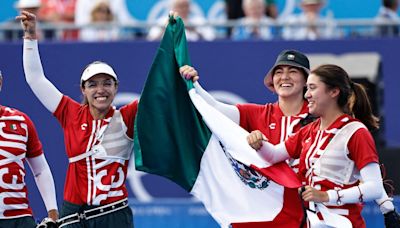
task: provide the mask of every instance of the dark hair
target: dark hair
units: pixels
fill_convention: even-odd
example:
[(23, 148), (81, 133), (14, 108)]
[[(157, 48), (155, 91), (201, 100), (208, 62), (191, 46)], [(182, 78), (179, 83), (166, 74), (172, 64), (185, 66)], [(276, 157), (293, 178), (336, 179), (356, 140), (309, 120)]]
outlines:
[[(304, 78), (306, 82), (309, 74), (306, 70), (302, 68), (296, 67), (297, 68), (301, 71), (304, 77)], [(307, 87), (305, 86), (304, 85), (303, 92), (303, 100), (307, 100), (306, 99), (304, 96), (307, 91)]]
[(114, 16), (110, 8), (110, 5), (106, 2), (100, 2), (92, 9), (91, 14), (91, 22), (97, 22), (99, 21), (95, 21), (95, 14), (98, 12), (103, 12), (107, 14), (106, 21), (106, 22), (110, 22), (113, 21), (114, 17)]
[(346, 71), (342, 68), (336, 65), (328, 64), (324, 64), (311, 71), (311, 73), (319, 77), (322, 82), (327, 85), (328, 89), (338, 88), (340, 91), (337, 102), (339, 107), (346, 113), (352, 115), (359, 120), (365, 124), (370, 131), (375, 130), (379, 128), (379, 119), (373, 115), (371, 105), (368, 96), (364, 87), (360, 84), (352, 82), (352, 81)]
[(81, 104), (84, 105), (88, 105), (88, 100), (86, 96), (84, 95), (82, 95), (82, 97)]
[(394, 9), (395, 9), (396, 5), (397, 7), (398, 2), (397, 1), (399, 0), (382, 0), (382, 5), (387, 8)]
[[(295, 68), (300, 71), (303, 75), (304, 79), (307, 80), (309, 74), (304, 68), (296, 66), (288, 65), (286, 66), (289, 66), (291, 68)], [(272, 70), (271, 75), (272, 73), (272, 77), (275, 73), (275, 72), (279, 66), (281, 66), (283, 65), (279, 65), (277, 66), (275, 66)]]

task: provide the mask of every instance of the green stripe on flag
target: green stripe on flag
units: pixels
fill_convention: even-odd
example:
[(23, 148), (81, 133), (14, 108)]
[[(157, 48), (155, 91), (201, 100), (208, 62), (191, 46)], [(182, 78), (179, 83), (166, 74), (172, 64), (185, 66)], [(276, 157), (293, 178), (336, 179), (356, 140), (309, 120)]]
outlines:
[(134, 131), (134, 145), (136, 169), (147, 172), (163, 176), (170, 179), (178, 184), (188, 191), (191, 190), (197, 178), (200, 168), (200, 162), (211, 135), (210, 131), (202, 120), (200, 115), (191, 102), (187, 91), (194, 86), (191, 81), (183, 80), (179, 73), (179, 67), (190, 63), (183, 23), (180, 18), (174, 19), (170, 17), (170, 22), (166, 29), (165, 33), (151, 68), (143, 90), (141, 96), (136, 117)]

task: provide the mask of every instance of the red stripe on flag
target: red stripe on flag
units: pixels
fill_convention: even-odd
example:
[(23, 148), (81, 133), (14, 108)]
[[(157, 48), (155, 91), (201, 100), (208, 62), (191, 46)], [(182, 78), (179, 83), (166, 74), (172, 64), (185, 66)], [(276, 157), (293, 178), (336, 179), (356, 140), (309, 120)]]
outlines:
[(286, 162), (281, 162), (266, 168), (260, 168), (256, 166), (252, 165), (250, 167), (257, 171), (264, 176), (265, 176), (272, 180), (278, 184), (288, 188), (298, 188), (302, 185), (296, 173), (290, 168)]

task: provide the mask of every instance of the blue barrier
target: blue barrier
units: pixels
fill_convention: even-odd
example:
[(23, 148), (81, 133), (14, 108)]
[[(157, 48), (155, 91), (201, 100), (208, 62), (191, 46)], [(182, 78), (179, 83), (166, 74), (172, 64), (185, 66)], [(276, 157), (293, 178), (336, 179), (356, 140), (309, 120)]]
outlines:
[[(148, 203), (139, 202), (131, 198), (130, 202), (134, 215), (135, 227), (165, 227), (176, 228), (180, 227), (191, 228), (215, 228), (220, 227), (207, 212), (201, 203), (188, 200), (170, 199), (158, 200)], [(384, 227), (383, 215), (381, 213), (378, 206), (373, 202), (366, 203), (362, 212), (362, 215), (366, 221), (367, 227), (382, 228)], [(393, 201), (398, 208), (400, 205), (400, 198), (396, 197)]]
[(134, 219), (135, 227), (177, 227), (198, 228), (209, 227), (207, 228), (219, 227), (215, 220), (210, 216), (201, 203), (189, 200), (173, 199), (166, 199), (164, 200), (157, 200), (150, 203), (146, 203), (130, 200), (130, 201), (134, 215)]

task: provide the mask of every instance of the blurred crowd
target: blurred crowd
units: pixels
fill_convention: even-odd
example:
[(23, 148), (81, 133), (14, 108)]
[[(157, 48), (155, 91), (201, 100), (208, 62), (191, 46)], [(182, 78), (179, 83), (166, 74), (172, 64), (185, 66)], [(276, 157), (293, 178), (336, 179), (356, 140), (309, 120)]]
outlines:
[[(225, 0), (225, 10), (223, 20), (209, 21), (204, 17), (193, 14), (193, 0), (168, 0), (168, 9), (176, 11), (185, 23), (187, 39), (191, 41), (203, 40), (208, 41), (219, 39), (246, 40), (269, 40), (273, 39), (298, 40), (335, 39), (345, 37), (350, 34), (354, 37), (353, 31), (347, 31), (340, 26), (329, 10), (321, 10), (327, 7), (326, 0), (298, 0), (296, 13), (283, 17), (278, 17), (279, 13), (276, 0)], [(127, 9), (125, 0), (17, 0), (14, 7), (19, 11), (28, 11), (36, 15), (40, 23), (38, 27), (39, 35), (41, 40), (94, 41), (109, 41), (139, 39), (151, 41), (161, 39), (168, 15), (160, 15), (157, 20), (144, 23), (140, 23), (131, 16)], [(377, 14), (373, 24), (366, 33), (371, 36), (399, 37), (399, 28), (400, 20), (397, 12), (399, 0), (381, 0), (381, 7), (377, 10)], [(0, 25), (0, 40), (10, 41), (21, 39), (22, 35), (18, 21), (10, 20)]]

